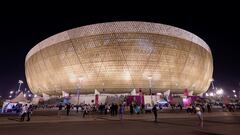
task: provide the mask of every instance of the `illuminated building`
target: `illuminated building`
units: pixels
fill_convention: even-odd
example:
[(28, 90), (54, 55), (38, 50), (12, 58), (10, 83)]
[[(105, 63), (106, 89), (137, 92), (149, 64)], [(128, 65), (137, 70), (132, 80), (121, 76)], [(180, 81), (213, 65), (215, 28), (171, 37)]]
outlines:
[(182, 29), (167, 25), (155, 23), (127, 21), (125, 22), (112, 22), (89, 25), (65, 31), (45, 39), (30, 50), (26, 57), (25, 64), (25, 69), (27, 82), (31, 91), (38, 94), (45, 93), (52, 95), (59, 95), (63, 91), (75, 93), (79, 88), (81, 93), (93, 93), (95, 89), (107, 93), (120, 93), (129, 92), (135, 89), (139, 89), (148, 94), (150, 86), (153, 92), (162, 92), (170, 89), (173, 93), (182, 93), (184, 89), (192, 90), (196, 93), (205, 92), (209, 87), (213, 72), (213, 61), (211, 51), (207, 44), (199, 37), (189, 32)]

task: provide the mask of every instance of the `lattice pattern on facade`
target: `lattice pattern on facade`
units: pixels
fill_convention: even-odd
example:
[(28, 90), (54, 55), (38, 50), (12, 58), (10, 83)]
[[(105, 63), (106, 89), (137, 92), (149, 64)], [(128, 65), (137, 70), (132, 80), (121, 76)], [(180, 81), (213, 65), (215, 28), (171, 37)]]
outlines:
[[(65, 32), (61, 33), (63, 36), (50, 37), (37, 45), (30, 51), (26, 58), (26, 71), (27, 81), (31, 90), (37, 93), (60, 94), (62, 90), (72, 92), (76, 92), (80, 85), (82, 93), (91, 93), (97, 88), (100, 92), (104, 88), (106, 92), (110, 93), (129, 92), (134, 88), (141, 88), (144, 92), (148, 92), (149, 86), (148, 76), (152, 76), (151, 83), (153, 91), (165, 91), (169, 89), (174, 92), (178, 93), (182, 93), (185, 88), (199, 93), (207, 90), (210, 84), (210, 79), (212, 78), (213, 68), (212, 56), (209, 48), (203, 40), (197, 39), (195, 35), (191, 35), (190, 38), (184, 36), (192, 34), (177, 28), (171, 29), (171, 26), (164, 25), (151, 23), (130, 22), (114, 23), (99, 24), (82, 27), (68, 31), (68, 36)], [(160, 34), (159, 29), (169, 34)], [(144, 29), (144, 25), (151, 25)], [(84, 78), (81, 82), (77, 78)], [(176, 36), (171, 36), (174, 31)], [(91, 30), (87, 29), (91, 26)], [(161, 27), (166, 26), (166, 28)]]

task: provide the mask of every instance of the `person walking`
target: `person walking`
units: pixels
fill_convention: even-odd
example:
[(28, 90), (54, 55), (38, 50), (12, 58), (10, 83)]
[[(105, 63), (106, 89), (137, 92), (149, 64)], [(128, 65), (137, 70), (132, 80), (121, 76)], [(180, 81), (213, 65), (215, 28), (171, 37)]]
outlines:
[(154, 116), (155, 120), (153, 121), (157, 122), (157, 108), (155, 104), (152, 109), (152, 111), (154, 114)]
[(28, 107), (27, 108), (27, 104), (26, 104), (22, 106), (21, 116), (20, 120), (21, 122), (24, 121), (27, 111)]
[(203, 116), (200, 106), (199, 105), (195, 107), (197, 118), (198, 116), (199, 121), (199, 125), (202, 129), (203, 127)]
[(83, 108), (83, 117), (84, 119), (85, 115), (87, 115), (87, 105), (85, 104)]

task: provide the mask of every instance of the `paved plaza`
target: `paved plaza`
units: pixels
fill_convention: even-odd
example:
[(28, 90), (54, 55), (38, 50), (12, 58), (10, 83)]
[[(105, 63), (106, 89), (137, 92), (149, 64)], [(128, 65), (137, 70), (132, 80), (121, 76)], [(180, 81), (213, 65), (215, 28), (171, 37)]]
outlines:
[(15, 116), (4, 116), (0, 117), (0, 135), (14, 135), (18, 134), (31, 135), (72, 135), (94, 134), (101, 135), (134, 135), (163, 134), (172, 135), (176, 134), (191, 135), (189, 134), (200, 135), (238, 135), (240, 132), (240, 112), (213, 112), (211, 113), (204, 113), (204, 127), (202, 128), (198, 126), (198, 121), (195, 114), (179, 113), (158, 113), (159, 117), (157, 122), (153, 122), (154, 119), (152, 114), (128, 115), (124, 115), (124, 119), (120, 121), (118, 116), (113, 117), (108, 115), (90, 115), (84, 118), (81, 117), (81, 114), (77, 115), (72, 114), (71, 116), (59, 115), (52, 115), (50, 112), (49, 115), (37, 115), (33, 116), (30, 122), (18, 122)]

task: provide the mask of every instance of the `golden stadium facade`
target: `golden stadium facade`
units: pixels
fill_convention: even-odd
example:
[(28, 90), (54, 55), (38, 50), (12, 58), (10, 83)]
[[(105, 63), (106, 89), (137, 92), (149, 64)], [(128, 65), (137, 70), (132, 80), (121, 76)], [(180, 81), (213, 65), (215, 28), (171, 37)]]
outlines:
[(56, 95), (61, 94), (63, 91), (76, 93), (79, 88), (81, 93), (93, 93), (96, 88), (99, 92), (112, 93), (120, 93), (129, 92), (135, 89), (141, 88), (144, 93), (149, 93), (150, 86), (153, 92), (162, 92), (170, 89), (173, 93), (182, 93), (185, 89), (192, 90), (196, 93), (201, 93), (206, 91), (209, 87), (213, 72), (213, 63), (211, 51), (207, 44), (197, 36), (187, 31), (172, 26), (155, 23), (130, 21), (114, 22), (95, 24), (68, 30), (52, 36), (44, 40), (31, 49), (26, 57), (25, 64), (25, 69), (28, 86), (34, 93), (38, 94), (47, 93), (45, 94)]

